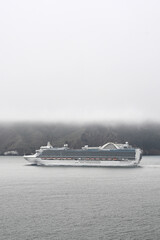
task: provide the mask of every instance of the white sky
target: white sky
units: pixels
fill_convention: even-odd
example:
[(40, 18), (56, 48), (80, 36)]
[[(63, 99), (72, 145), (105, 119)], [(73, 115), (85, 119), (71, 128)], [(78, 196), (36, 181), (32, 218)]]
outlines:
[(6, 0), (1, 2), (0, 10), (0, 121), (9, 120), (31, 120), (79, 121), (129, 120), (133, 121), (150, 120), (160, 120), (160, 36), (160, 0), (136, 0), (132, 1), (124, 0), (83, 0), (79, 1), (71, 0)]

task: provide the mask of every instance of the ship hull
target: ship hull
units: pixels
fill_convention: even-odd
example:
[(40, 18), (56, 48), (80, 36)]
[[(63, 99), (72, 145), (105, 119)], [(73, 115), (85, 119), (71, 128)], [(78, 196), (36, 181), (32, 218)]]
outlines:
[(98, 157), (98, 161), (95, 157), (91, 158), (83, 157), (84, 158), (79, 158), (79, 157), (75, 159), (73, 158), (69, 158), (64, 155), (62, 158), (58, 157), (58, 160), (54, 155), (49, 157), (38, 157), (36, 154), (28, 156), (24, 156), (25, 160), (26, 160), (32, 164), (42, 166), (64, 166), (83, 167), (135, 167), (139, 165), (142, 155), (142, 151), (139, 149), (135, 149), (135, 155), (134, 159), (127, 159), (127, 158), (120, 160), (118, 160), (118, 156), (115, 157), (113, 156), (112, 160), (100, 160)]
[(134, 160), (127, 160), (127, 159), (119, 161), (117, 160), (106, 161), (94, 160), (79, 160), (75, 159), (69, 160), (59, 159), (55, 159), (39, 158), (34, 155), (28, 156), (24, 156), (25, 159), (32, 164), (36, 165), (49, 166), (64, 166), (83, 167), (123, 167), (137, 167), (141, 159), (141, 152), (138, 148), (136, 151), (136, 155)]
[(91, 161), (93, 162), (85, 161), (79, 161), (75, 160), (69, 161), (58, 160), (53, 162), (54, 161), (50, 161), (38, 160), (36, 164), (38, 165), (49, 166), (64, 166), (81, 167), (133, 167), (137, 166), (137, 163), (134, 161), (122, 161), (124, 162), (118, 161)]
[(136, 161), (132, 161), (128, 160), (122, 161), (88, 161), (66, 160), (46, 160), (38, 159), (25, 158), (27, 161), (34, 165), (51, 166), (65, 166), (82, 167), (117, 167), (134, 167), (138, 166), (138, 163)]

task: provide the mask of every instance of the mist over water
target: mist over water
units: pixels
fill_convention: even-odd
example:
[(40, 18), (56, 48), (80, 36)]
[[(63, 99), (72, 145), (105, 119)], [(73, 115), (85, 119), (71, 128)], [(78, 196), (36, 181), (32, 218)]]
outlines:
[(83, 0), (76, 2), (72, 0), (46, 1), (39, 0), (23, 2), (18, 0), (2, 2), (0, 10), (1, 31), (0, 46), (1, 50), (0, 61), (1, 66), (0, 70), (1, 88), (0, 100), (1, 104), (1, 120), (28, 121), (83, 121), (124, 120), (131, 121), (160, 120), (160, 112), (157, 106), (159, 102), (160, 74), (159, 70), (160, 54), (159, 40), (160, 36), (159, 26), (160, 18), (159, 11), (160, 3), (156, 0), (149, 1), (137, 0), (131, 2), (126, 0), (102, 1)]
[(128, 169), (118, 168), (87, 168), (43, 167), (31, 166), (21, 157), (0, 157), (0, 187), (1, 191), (0, 198), (1, 211), (0, 220), (0, 230), (1, 240), (22, 240), (33, 239), (42, 240), (61, 239), (65, 240), (76, 239), (80, 240), (115, 239), (140, 239), (158, 240), (160, 236), (160, 232), (159, 228), (160, 222), (159, 216), (160, 182), (160, 156), (151, 157), (143, 157), (141, 167)]

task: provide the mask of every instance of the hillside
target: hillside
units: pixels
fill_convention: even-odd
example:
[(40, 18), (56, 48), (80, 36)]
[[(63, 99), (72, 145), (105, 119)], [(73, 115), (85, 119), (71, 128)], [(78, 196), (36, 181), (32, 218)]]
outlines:
[(68, 143), (71, 148), (77, 148), (81, 147), (85, 145), (94, 146), (99, 146), (109, 141), (111, 141), (119, 143), (128, 141), (132, 146), (137, 146), (144, 150), (144, 154), (160, 154), (160, 124), (151, 123), (145, 124), (103, 124), (71, 124), (73, 125), (65, 124), (29, 123), (16, 123), (4, 124), (0, 123), (0, 155), (4, 154), (4, 152), (9, 151), (17, 150), (20, 155), (34, 153), (36, 149), (50, 141), (53, 146), (63, 146), (64, 143)]

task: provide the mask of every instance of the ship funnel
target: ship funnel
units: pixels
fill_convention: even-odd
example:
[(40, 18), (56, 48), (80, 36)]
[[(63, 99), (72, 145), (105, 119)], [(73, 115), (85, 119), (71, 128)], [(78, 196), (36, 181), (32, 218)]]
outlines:
[(50, 142), (48, 142), (47, 145), (47, 147), (52, 148), (52, 146)]

